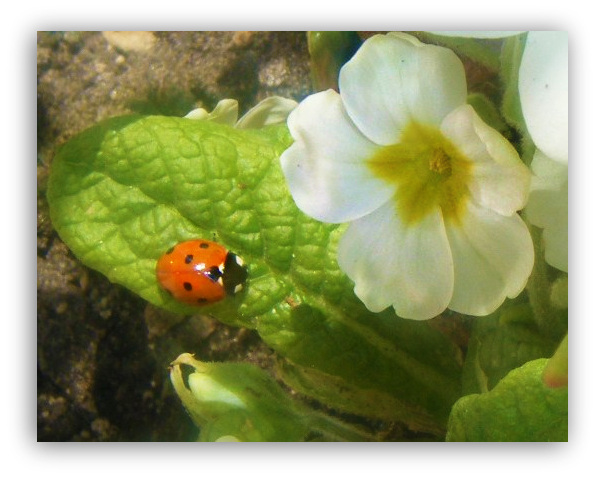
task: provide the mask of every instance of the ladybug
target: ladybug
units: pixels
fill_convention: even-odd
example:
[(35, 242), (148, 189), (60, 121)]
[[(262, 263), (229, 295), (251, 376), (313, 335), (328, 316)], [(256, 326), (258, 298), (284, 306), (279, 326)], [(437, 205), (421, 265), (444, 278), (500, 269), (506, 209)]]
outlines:
[(162, 288), (169, 293), (177, 300), (184, 303), (200, 306), (217, 302), (223, 299), (228, 295), (233, 295), (243, 289), (247, 276), (247, 269), (241, 258), (218, 243), (206, 240), (199, 239), (182, 242), (176, 245), (159, 258), (156, 268), (157, 279)]

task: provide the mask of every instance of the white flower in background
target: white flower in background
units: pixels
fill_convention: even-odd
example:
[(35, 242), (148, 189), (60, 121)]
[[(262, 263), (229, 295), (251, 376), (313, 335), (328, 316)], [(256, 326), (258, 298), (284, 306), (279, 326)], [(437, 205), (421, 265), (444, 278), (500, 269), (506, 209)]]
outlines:
[(486, 315), (495, 310), (506, 298), (518, 295), (524, 289), (534, 261), (533, 248), (528, 229), (516, 212), (526, 204), (530, 174), (509, 142), (480, 119), (472, 108), (466, 104), (466, 82), (463, 65), (452, 51), (441, 47), (423, 44), (409, 35), (392, 33), (370, 37), (341, 71), (339, 80), (340, 94), (330, 90), (309, 96), (289, 116), (288, 125), (295, 142), (281, 157), (282, 167), (295, 201), (304, 212), (320, 221), (336, 223), (351, 222), (339, 243), (338, 264), (355, 283), (355, 293), (371, 311), (376, 313), (392, 305), (399, 316), (414, 319), (430, 319), (448, 308), (468, 315)]
[(535, 144), (545, 155), (554, 160), (564, 163), (568, 163), (568, 38), (566, 32), (556, 31), (538, 31), (528, 33), (519, 72), (519, 91), (523, 114), (528, 130)]
[(537, 148), (531, 167), (534, 174), (531, 185), (531, 192), (526, 210), (527, 216), (531, 223), (544, 229), (545, 259), (551, 265), (563, 271), (568, 271), (568, 40), (566, 32), (529, 32), (519, 71), (519, 91), (524, 119), (531, 137)]

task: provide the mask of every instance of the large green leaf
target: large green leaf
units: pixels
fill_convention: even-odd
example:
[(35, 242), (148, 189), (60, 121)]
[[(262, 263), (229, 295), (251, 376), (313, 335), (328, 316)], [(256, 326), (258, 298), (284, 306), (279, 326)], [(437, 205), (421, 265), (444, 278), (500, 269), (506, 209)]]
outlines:
[(285, 272), (289, 270), (294, 252), (295, 228), (298, 212), (285, 188), (279, 168), (273, 166), (277, 157), (291, 141), (284, 127), (247, 131), (233, 129), (224, 125), (173, 117), (123, 117), (106, 121), (76, 136), (61, 149), (53, 162), (48, 191), (52, 221), (61, 237), (85, 264), (105, 274), (112, 282), (122, 284), (156, 305), (173, 311), (191, 313), (198, 309), (178, 303), (159, 288), (155, 276), (155, 263), (161, 254), (178, 242), (199, 237), (216, 240), (243, 256), (248, 263), (251, 277), (249, 290), (240, 301), (218, 304), (209, 308), (225, 320), (253, 327), (254, 317), (282, 300), (288, 292), (289, 283), (278, 280), (272, 272)]
[[(62, 238), (83, 263), (105, 274), (112, 282), (122, 284), (155, 305), (179, 313), (194, 313), (200, 310), (176, 302), (159, 288), (155, 275), (156, 259), (176, 242), (199, 237), (216, 240), (244, 258), (250, 272), (245, 293), (201, 309), (226, 323), (257, 329), (266, 342), (299, 369), (304, 368), (322, 373), (314, 380), (303, 379), (301, 390), (316, 397), (321, 389), (320, 376), (331, 376), (325, 392), (327, 404), (340, 408), (345, 400), (340, 387), (332, 383), (347, 383), (357, 402), (369, 402), (355, 392), (360, 389), (368, 396), (388, 396), (395, 410), (382, 416), (404, 420), (416, 427), (439, 433), (445, 425), (451, 404), (459, 397), (459, 351), (444, 336), (425, 323), (402, 320), (390, 310), (380, 314), (371, 314), (353, 294), (353, 285), (337, 266), (336, 253), (342, 227), (315, 221), (300, 212), (290, 196), (277, 158), (292, 143), (285, 124), (257, 130), (240, 130), (212, 122), (169, 117), (127, 117), (108, 120), (76, 136), (61, 149), (53, 162), (48, 193), (52, 222)], [(362, 414), (374, 416), (363, 403)]]
[(550, 388), (543, 382), (543, 373), (548, 359), (538, 359), (512, 371), (490, 392), (482, 394), (475, 394), (463, 397), (454, 406), (450, 419), (446, 441), (486, 442), (518, 442), (567, 441), (568, 427), (568, 387)]

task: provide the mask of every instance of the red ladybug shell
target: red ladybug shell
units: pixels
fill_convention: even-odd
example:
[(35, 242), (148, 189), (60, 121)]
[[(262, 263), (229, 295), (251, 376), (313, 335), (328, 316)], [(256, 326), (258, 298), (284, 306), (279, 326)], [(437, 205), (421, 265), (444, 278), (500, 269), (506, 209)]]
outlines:
[(247, 273), (246, 269), (241, 259), (221, 245), (211, 241), (198, 239), (180, 243), (169, 250), (158, 260), (156, 268), (157, 279), (162, 288), (168, 292), (177, 300), (184, 303), (200, 306), (220, 301), (227, 295), (231, 295), (242, 289)]

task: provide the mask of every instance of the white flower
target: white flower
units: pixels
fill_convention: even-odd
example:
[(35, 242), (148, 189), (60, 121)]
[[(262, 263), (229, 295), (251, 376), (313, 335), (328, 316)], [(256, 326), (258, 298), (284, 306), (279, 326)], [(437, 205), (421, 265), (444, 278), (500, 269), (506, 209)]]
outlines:
[(566, 32), (556, 31), (539, 31), (528, 33), (519, 72), (519, 92), (524, 120), (535, 145), (548, 157), (559, 162), (567, 163), (568, 159), (568, 40)]
[(568, 41), (566, 32), (529, 32), (519, 71), (519, 91), (523, 115), (530, 135), (537, 148), (531, 167), (534, 174), (526, 213), (531, 223), (544, 229), (545, 259), (551, 265), (563, 271), (568, 271), (568, 67)]
[(533, 248), (528, 229), (516, 212), (526, 204), (530, 174), (509, 142), (481, 120), (470, 106), (466, 105), (466, 83), (463, 65), (451, 50), (421, 43), (409, 35), (392, 33), (370, 37), (342, 69), (339, 80), (340, 94), (330, 90), (309, 96), (289, 116), (288, 125), (295, 142), (282, 154), (281, 163), (292, 194), (299, 208), (318, 220), (336, 223), (351, 222), (339, 244), (338, 261), (341, 268), (355, 283), (355, 294), (375, 313), (392, 305), (399, 316), (414, 319), (431, 319), (447, 308), (470, 315), (485, 315), (492, 312), (508, 297), (514, 297), (523, 290), (533, 265)]

